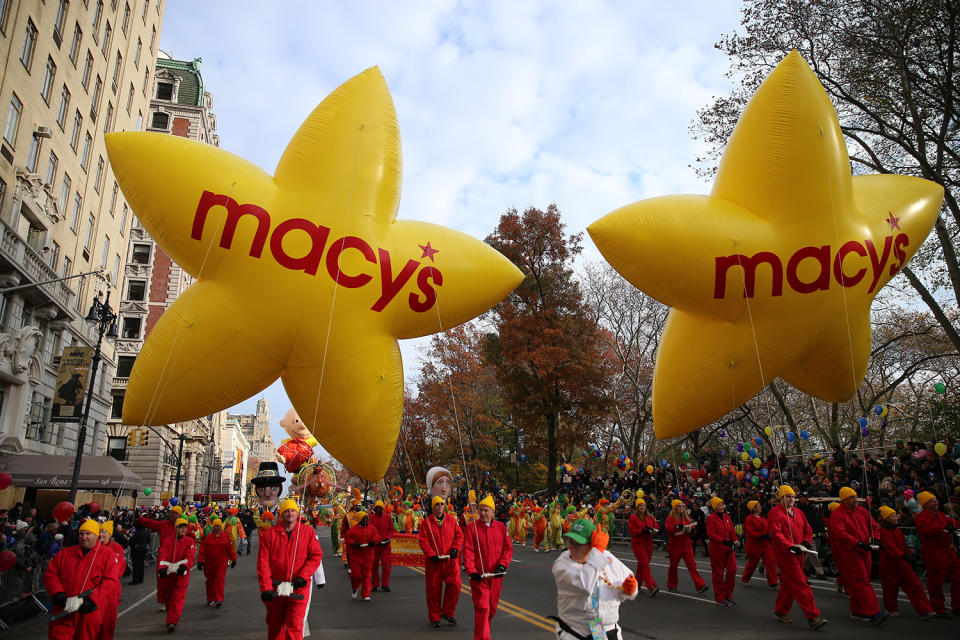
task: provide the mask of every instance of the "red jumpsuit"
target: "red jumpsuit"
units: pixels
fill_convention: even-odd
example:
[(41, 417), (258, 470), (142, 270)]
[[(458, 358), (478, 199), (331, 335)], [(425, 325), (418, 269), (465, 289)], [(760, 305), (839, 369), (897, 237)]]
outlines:
[(294, 595), (303, 596), (302, 600), (286, 597), (277, 597), (265, 603), (267, 612), (268, 640), (300, 640), (303, 636), (303, 622), (309, 600), (311, 578), (322, 560), (322, 550), (313, 530), (307, 525), (298, 522), (289, 533), (282, 524), (263, 529), (259, 532), (259, 546), (257, 563), (259, 587), (261, 591), (275, 591), (278, 584), (300, 577), (306, 582), (304, 586), (294, 590)]
[(842, 577), (843, 584), (850, 598), (851, 613), (856, 616), (875, 616), (880, 610), (876, 594), (870, 583), (872, 564), (871, 551), (858, 548), (858, 543), (869, 544), (871, 539), (879, 537), (879, 528), (868, 511), (862, 507), (848, 508), (842, 504), (831, 513), (831, 548)]
[(376, 589), (380, 586), (389, 587), (389, 583), (392, 566), (390, 541), (395, 533), (392, 516), (385, 512), (379, 516), (374, 513), (369, 515), (369, 523), (379, 534), (381, 544), (375, 547), (375, 552), (372, 571), (372, 587)]
[[(76, 612), (49, 623), (47, 636), (51, 640), (66, 640), (76, 638), (87, 640), (99, 640), (102, 636), (102, 627), (105, 603), (118, 591), (117, 579), (116, 556), (98, 542), (96, 546), (85, 554), (78, 544), (62, 550), (51, 560), (43, 577), (44, 585), (48, 594), (53, 595), (64, 593), (69, 597), (75, 597), (90, 590), (88, 597), (97, 605), (97, 609), (89, 613)], [(64, 610), (56, 605), (51, 612), (54, 616)]]
[(802, 511), (794, 507), (789, 513), (781, 503), (770, 510), (768, 517), (768, 523), (777, 566), (781, 575), (780, 587), (775, 605), (775, 613), (784, 617), (788, 614), (795, 599), (808, 620), (819, 617), (821, 612), (816, 606), (813, 594), (803, 572), (803, 558), (789, 550), (791, 546), (806, 542), (812, 545), (812, 530)]
[[(136, 522), (136, 526), (146, 527), (159, 535), (160, 546), (169, 538), (174, 538), (176, 535), (176, 529), (173, 523), (169, 520), (159, 521), (140, 517)], [(169, 583), (157, 575), (157, 602), (162, 603), (166, 602), (167, 598), (166, 590)]]
[[(725, 513), (713, 512), (706, 518), (706, 526), (709, 543), (708, 549), (711, 561), (712, 581), (715, 594), (715, 601), (722, 604), (727, 600), (731, 600), (735, 586), (737, 566), (736, 557), (732, 546), (738, 539), (730, 516)], [(729, 546), (723, 542), (729, 542)]]
[(543, 542), (546, 530), (546, 515), (543, 507), (534, 507), (532, 514), (533, 520), (532, 525), (534, 536), (534, 549), (538, 551), (540, 546)]
[(742, 577), (743, 582), (748, 584), (762, 557), (764, 563), (767, 582), (772, 587), (777, 585), (777, 567), (776, 562), (769, 538), (769, 529), (767, 520), (761, 516), (756, 516), (751, 514), (744, 520), (745, 548), (748, 559)]
[(225, 577), (228, 563), (236, 560), (236, 552), (232, 540), (222, 529), (220, 534), (211, 533), (204, 537), (199, 549), (198, 562), (203, 563), (203, 570), (206, 581), (206, 592), (207, 602), (223, 602), (225, 589)]
[[(378, 544), (381, 539), (378, 531), (374, 526), (368, 525), (351, 527), (345, 538), (345, 548), (349, 548), (349, 555), (351, 590), (355, 592), (362, 587), (361, 597), (366, 598), (370, 597), (372, 575)], [(354, 545), (368, 545), (358, 548)]]
[(111, 539), (108, 545), (105, 545), (105, 549), (110, 551), (117, 557), (116, 570), (116, 590), (111, 597), (107, 598), (103, 606), (103, 618), (102, 637), (106, 640), (112, 640), (115, 630), (117, 621), (118, 609), (121, 596), (121, 584), (120, 580), (126, 568), (126, 561), (123, 548), (115, 541)]
[(927, 569), (927, 587), (931, 604), (937, 613), (945, 613), (945, 600), (943, 592), (943, 583), (948, 576), (951, 583), (951, 608), (960, 610), (960, 559), (952, 545), (949, 534), (944, 530), (948, 526), (959, 527), (960, 523), (941, 512), (932, 513), (924, 509), (914, 517), (921, 548), (922, 557)]
[[(438, 522), (432, 513), (421, 523), (418, 535), (419, 543), (425, 557), (426, 593), (428, 616), (431, 623), (440, 621), (441, 616), (454, 618), (461, 586), (459, 558), (449, 558), (436, 561), (429, 559), (433, 556), (448, 555), (452, 549), (458, 549), (462, 546), (463, 532), (459, 525), (453, 517), (444, 517), (442, 523)], [(445, 584), (447, 590), (441, 594)]]
[(650, 570), (650, 565), (653, 549), (653, 542), (652, 533), (659, 528), (656, 519), (648, 513), (642, 520), (636, 512), (628, 519), (628, 528), (633, 552), (637, 560), (636, 576), (640, 585), (652, 591), (657, 586)]
[[(832, 540), (837, 536), (834, 532), (834, 521), (829, 513), (824, 516), (824, 521), (827, 534), (827, 542), (831, 547), (831, 551), (833, 548), (833, 544)], [(842, 593), (847, 593), (843, 585), (842, 576), (838, 573), (835, 579), (835, 582), (839, 588), (843, 590)]]
[(898, 594), (901, 587), (906, 594), (917, 612), (922, 615), (933, 611), (929, 600), (920, 582), (909, 563), (904, 558), (907, 548), (904, 536), (899, 528), (880, 527), (880, 534), (881, 549), (879, 556), (880, 574), (884, 607), (888, 613), (898, 612)]
[(680, 520), (675, 520), (672, 514), (667, 516), (665, 523), (665, 527), (668, 537), (668, 550), (669, 562), (667, 583), (668, 589), (673, 590), (677, 589), (678, 583), (678, 567), (682, 558), (694, 583), (695, 589), (699, 590), (706, 584), (697, 570), (690, 535), (682, 529), (683, 525), (693, 524), (691, 519), (685, 517)]
[[(506, 527), (502, 522), (494, 521), (487, 525), (475, 520), (466, 526), (464, 538), (464, 564), (468, 575), (475, 574), (493, 573), (497, 565), (509, 567), (513, 554), (512, 544)], [(475, 640), (491, 640), (490, 625), (497, 610), (503, 583), (502, 576), (492, 578), (470, 579), (471, 591), (475, 614), (474, 633)]]
[(196, 551), (196, 541), (190, 534), (179, 537), (169, 538), (162, 543), (158, 552), (158, 576), (160, 568), (165, 568), (160, 562), (178, 562), (182, 560), (187, 560), (181, 567), (187, 567), (186, 575), (178, 575), (177, 570), (168, 570), (167, 578), (161, 578), (166, 584), (165, 588), (166, 600), (166, 624), (177, 624), (181, 616), (190, 579), (190, 570), (194, 563)]

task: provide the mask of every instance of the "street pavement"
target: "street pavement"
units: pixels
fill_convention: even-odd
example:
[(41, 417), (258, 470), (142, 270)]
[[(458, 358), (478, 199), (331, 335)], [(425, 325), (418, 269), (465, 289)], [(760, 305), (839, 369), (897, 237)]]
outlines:
[[(831, 581), (812, 580), (815, 598), (829, 624), (817, 633), (809, 630), (796, 604), (791, 614), (793, 624), (784, 624), (772, 617), (776, 592), (769, 589), (763, 576), (755, 576), (748, 587), (738, 580), (733, 607), (720, 607), (713, 602), (712, 590), (698, 596), (686, 571), (681, 567), (679, 593), (666, 592), (667, 559), (664, 552), (656, 551), (652, 564), (653, 574), (662, 591), (652, 600), (643, 590), (636, 600), (620, 606), (624, 638), (696, 638), (713, 636), (734, 639), (765, 638), (811, 638), (818, 634), (838, 638), (872, 638), (910, 633), (911, 639), (960, 637), (960, 619), (921, 622), (909, 602), (900, 594), (900, 617), (891, 617), (880, 629), (850, 619), (849, 601), (837, 593)], [(314, 588), (309, 618), (313, 638), (347, 639), (372, 638), (448, 639), (472, 637), (473, 613), (466, 576), (457, 609), (457, 627), (428, 627), (422, 570), (395, 566), (391, 579), (391, 593), (374, 593), (370, 602), (351, 600), (349, 580), (341, 560), (332, 556), (328, 529), (320, 529), (327, 583), (323, 589)], [(256, 547), (251, 555), (242, 555), (236, 568), (227, 572), (225, 605), (219, 610), (206, 607), (203, 572), (193, 571), (181, 622), (174, 634), (166, 634), (163, 613), (156, 609), (154, 578), (136, 586), (124, 586), (116, 639), (141, 639), (186, 636), (193, 638), (265, 638), (265, 610), (256, 584)], [(557, 553), (534, 553), (530, 546), (515, 546), (514, 560), (505, 579), (500, 608), (491, 626), (494, 639), (552, 638), (553, 623), (544, 617), (556, 613), (555, 587), (550, 569)], [(14, 626), (8, 634), (21, 640), (46, 637), (47, 616), (41, 616)], [(632, 569), (636, 565), (628, 545), (614, 544), (611, 551)], [(696, 556), (701, 576), (710, 584), (709, 560)]]

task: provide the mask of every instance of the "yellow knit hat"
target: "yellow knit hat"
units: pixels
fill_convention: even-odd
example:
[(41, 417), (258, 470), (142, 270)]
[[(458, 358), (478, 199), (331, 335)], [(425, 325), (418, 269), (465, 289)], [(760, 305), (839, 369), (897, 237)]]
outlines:
[(186, 526), (189, 524), (187, 520), (183, 518), (177, 518), (175, 522), (175, 527), (177, 527), (182, 526), (180, 525)]
[(922, 506), (923, 506), (932, 499), (934, 499), (936, 496), (930, 492), (924, 491), (919, 494), (916, 497), (917, 502)]
[(752, 513), (755, 508), (760, 504), (757, 500), (750, 500), (752, 501), (748, 501), (746, 506), (748, 511)]
[(278, 509), (278, 513), (282, 515), (286, 511), (291, 509), (300, 512), (300, 508), (296, 501), (288, 498), (281, 503)]
[(721, 497), (715, 496), (709, 500), (709, 504), (712, 510), (716, 510), (720, 504), (723, 504), (724, 502)]
[(100, 531), (100, 527), (99, 523), (95, 520), (91, 518), (84, 521), (79, 527), (79, 531), (86, 531), (98, 536)]
[(170, 510), (173, 512), (177, 513), (178, 515), (182, 515), (183, 511), (182, 506), (181, 508), (178, 504), (177, 506), (173, 506)]
[(375, 503), (374, 506), (375, 507), (379, 507), (383, 508), (385, 506), (383, 501), (378, 499)]
[(485, 506), (495, 511), (496, 509), (495, 503), (493, 498), (491, 494), (487, 494), (479, 503), (478, 506)]
[(438, 503), (443, 504), (445, 501), (442, 497), (438, 496), (434, 496), (431, 501), (431, 508)]
[(849, 487), (844, 487), (840, 488), (839, 497), (842, 501), (848, 498), (857, 496), (856, 491)]
[(837, 502), (831, 502), (827, 507), (829, 512), (831, 513), (841, 505)]
[(637, 498), (635, 502), (635, 506), (644, 505), (646, 505), (646, 503), (644, 499), (642, 498)]
[(893, 515), (897, 512), (895, 510), (889, 507), (885, 506), (881, 506), (879, 509), (880, 517), (881, 515), (881, 520), (885, 520), (892, 515)]
[(104, 521), (100, 526), (100, 531), (106, 531), (112, 536), (114, 532), (114, 525), (113, 521)]
[(222, 528), (223, 524), (222, 521), (218, 518), (216, 518), (210, 523), (212, 527), (218, 527), (218, 526)]
[(791, 486), (785, 484), (781, 485), (778, 491), (778, 499), (780, 499), (787, 495), (792, 496), (796, 496), (795, 492)]
[(675, 508), (678, 506), (683, 504), (683, 502), (682, 501), (678, 499), (674, 499), (671, 503), (671, 508)]

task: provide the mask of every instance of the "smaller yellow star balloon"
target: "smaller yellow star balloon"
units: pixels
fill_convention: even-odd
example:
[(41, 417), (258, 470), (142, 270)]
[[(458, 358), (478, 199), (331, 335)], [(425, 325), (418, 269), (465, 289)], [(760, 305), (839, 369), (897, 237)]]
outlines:
[(913, 177), (890, 175), (853, 176), (836, 113), (815, 75), (796, 51), (779, 64), (748, 103), (724, 152), (711, 194), (653, 198), (623, 207), (594, 222), (587, 230), (605, 257), (629, 282), (672, 308), (656, 358), (653, 389), (654, 426), (659, 439), (681, 435), (712, 422), (744, 403), (778, 376), (805, 392), (829, 402), (844, 402), (853, 395), (865, 375), (871, 348), (870, 306), (878, 291), (906, 264), (926, 238), (939, 213), (944, 193), (939, 185)]
[(393, 103), (382, 75), (374, 67), (344, 83), (316, 108), (290, 141), (273, 176), (224, 150), (165, 134), (115, 133), (105, 139), (118, 182), (145, 229), (168, 255), (198, 280), (160, 318), (134, 363), (123, 406), (123, 423), (154, 425), (193, 419), (225, 409), (254, 395), (280, 377), (297, 413), (325, 449), (357, 474), (374, 481), (382, 477), (394, 452), (402, 413), (403, 375), (397, 339), (418, 337), (458, 325), (493, 307), (522, 280), (522, 274), (509, 260), (479, 240), (436, 224), (396, 219), (400, 193), (401, 163), (399, 133)]

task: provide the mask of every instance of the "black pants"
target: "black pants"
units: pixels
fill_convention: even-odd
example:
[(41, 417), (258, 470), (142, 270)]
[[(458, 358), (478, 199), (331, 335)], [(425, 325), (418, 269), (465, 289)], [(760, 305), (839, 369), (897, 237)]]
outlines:
[(131, 549), (132, 575), (132, 579), (131, 584), (141, 584), (144, 580), (144, 564), (147, 551), (146, 548), (135, 548)]

